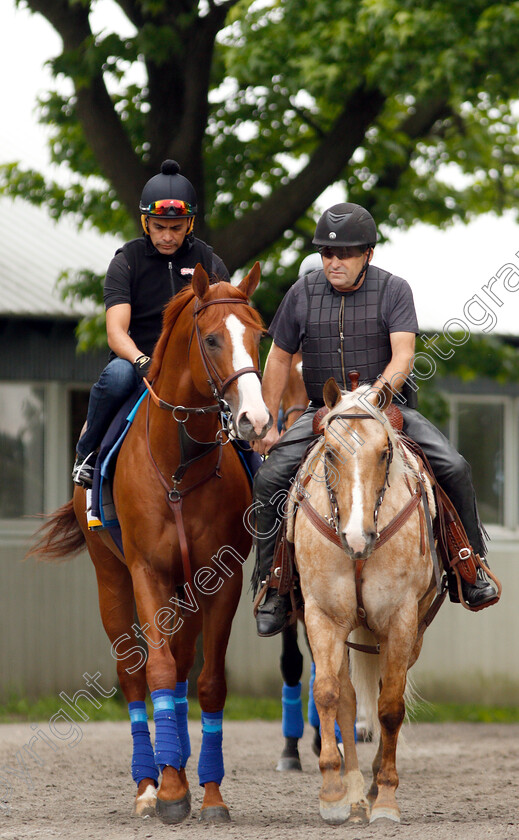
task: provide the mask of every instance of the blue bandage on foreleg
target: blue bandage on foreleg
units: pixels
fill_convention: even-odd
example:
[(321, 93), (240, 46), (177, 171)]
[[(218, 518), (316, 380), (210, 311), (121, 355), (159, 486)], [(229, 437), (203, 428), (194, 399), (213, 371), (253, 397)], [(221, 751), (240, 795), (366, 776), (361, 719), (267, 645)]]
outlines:
[(315, 678), (315, 664), (312, 660), (311, 667), (311, 674), (309, 684), (308, 714), (308, 721), (311, 726), (318, 728), (320, 725), (320, 721), (313, 695), (313, 689)]
[(155, 761), (161, 772), (166, 765), (171, 766), (178, 770), (181, 766), (181, 746), (178, 734), (175, 707), (174, 691), (170, 689), (161, 689), (151, 692), (154, 709), (155, 733)]
[(202, 743), (198, 765), (199, 783), (202, 786), (209, 782), (216, 782), (219, 786), (224, 776), (224, 768), (222, 746), (223, 735), (222, 731), (223, 711), (211, 713), (202, 712)]
[(282, 733), (284, 737), (301, 738), (303, 734), (304, 726), (301, 697), (301, 681), (295, 686), (289, 686), (285, 683), (282, 689)]
[(155, 763), (153, 750), (148, 725), (148, 719), (145, 702), (139, 701), (129, 702), (128, 706), (131, 724), (131, 730), (133, 742), (132, 767), (132, 776), (137, 785), (142, 779), (149, 778), (153, 779), (157, 786), (159, 772)]
[(188, 701), (187, 697), (188, 681), (177, 682), (174, 693), (175, 708), (178, 734), (180, 740), (181, 750), (181, 766), (185, 767), (191, 754), (191, 748), (187, 722), (188, 712)]

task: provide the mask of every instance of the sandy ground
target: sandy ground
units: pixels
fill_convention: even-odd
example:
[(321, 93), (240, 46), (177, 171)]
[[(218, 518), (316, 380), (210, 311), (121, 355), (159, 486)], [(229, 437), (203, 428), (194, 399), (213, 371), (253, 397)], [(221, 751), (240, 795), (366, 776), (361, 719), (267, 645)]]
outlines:
[[(413, 724), (404, 728), (406, 742), (399, 747), (398, 767), (400, 776), (399, 801), (403, 816), (400, 826), (386, 821), (365, 828), (333, 827), (324, 824), (318, 814), (319, 771), (311, 747), (311, 733), (308, 726), (300, 746), (303, 773), (279, 773), (274, 770), (282, 744), (280, 724), (263, 722), (227, 722), (224, 727), (226, 775), (221, 789), (232, 814), (232, 823), (215, 828), (199, 824), (196, 817), (202, 798), (195, 771), (200, 740), (198, 724), (190, 723), (193, 753), (187, 769), (193, 796), (193, 814), (180, 826), (165, 826), (154, 817), (132, 818), (133, 784), (130, 772), (130, 736), (128, 724), (82, 722), (73, 730), (60, 729), (65, 739), (60, 743), (45, 724), (0, 725), (0, 840), (20, 840), (62, 838), (69, 840), (122, 840), (177, 837), (208, 840), (215, 835), (250, 840), (278, 840), (284, 837), (298, 840), (345, 835), (350, 840), (399, 837), (403, 840), (508, 840), (519, 839), (519, 725), (447, 724)], [(361, 768), (368, 777), (374, 750), (373, 744), (358, 744)]]

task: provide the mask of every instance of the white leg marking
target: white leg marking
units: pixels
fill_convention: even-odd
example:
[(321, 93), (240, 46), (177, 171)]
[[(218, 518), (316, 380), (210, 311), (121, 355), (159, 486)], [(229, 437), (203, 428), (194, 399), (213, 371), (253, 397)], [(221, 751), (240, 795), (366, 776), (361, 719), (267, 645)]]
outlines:
[(149, 784), (141, 795), (136, 797), (134, 812), (134, 816), (149, 816), (154, 813), (157, 796), (156, 788), (151, 784)]

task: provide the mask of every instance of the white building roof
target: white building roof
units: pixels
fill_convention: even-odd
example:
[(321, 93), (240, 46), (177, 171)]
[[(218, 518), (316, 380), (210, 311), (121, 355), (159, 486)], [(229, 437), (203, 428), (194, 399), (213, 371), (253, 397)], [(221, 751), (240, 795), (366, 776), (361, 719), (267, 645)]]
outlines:
[(69, 218), (55, 222), (44, 208), (37, 208), (20, 199), (14, 200), (2, 196), (0, 200), (0, 315), (34, 317), (59, 316), (72, 318), (90, 313), (93, 309), (90, 304), (80, 301), (69, 303), (63, 302), (56, 287), (56, 282), (61, 272), (66, 269), (76, 270), (85, 268), (104, 274), (111, 258), (124, 239), (108, 235), (103, 236), (93, 230), (84, 228), (80, 230)]

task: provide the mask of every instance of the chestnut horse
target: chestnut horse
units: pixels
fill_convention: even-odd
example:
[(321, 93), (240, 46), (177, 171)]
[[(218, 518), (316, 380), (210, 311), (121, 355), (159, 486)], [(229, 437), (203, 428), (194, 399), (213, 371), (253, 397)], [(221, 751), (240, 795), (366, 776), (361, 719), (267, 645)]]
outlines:
[[(395, 795), (398, 779), (395, 762), (397, 739), (405, 712), (404, 695), (407, 671), (419, 656), (426, 622), (421, 623), (435, 596), (432, 547), (427, 539), (428, 511), (434, 516), (434, 501), (429, 480), (419, 472), (418, 465), (384, 415), (373, 403), (368, 385), (342, 394), (334, 380), (327, 381), (323, 395), (329, 411), (323, 421), (324, 434), (308, 456), (291, 493), (288, 537), (295, 542), (295, 555), (305, 606), (305, 623), (316, 668), (314, 698), (320, 718), (322, 745), (319, 763), (323, 781), (319, 799), (321, 816), (327, 823), (362, 823), (384, 817), (399, 822), (400, 814)], [(355, 746), (356, 691), (372, 723), (382, 734), (373, 767), (373, 782), (366, 798)], [(370, 654), (346, 647), (352, 630), (359, 641), (375, 643)], [(340, 775), (341, 762), (333, 728), (337, 719), (344, 744), (345, 776)]]
[[(242, 565), (249, 553), (251, 537), (243, 523), (243, 513), (252, 500), (249, 484), (236, 450), (227, 443), (219, 420), (224, 407), (238, 436), (250, 440), (262, 438), (273, 421), (262, 399), (257, 347), (263, 330), (260, 317), (247, 302), (260, 280), (258, 263), (237, 287), (225, 282), (210, 285), (206, 272), (197, 264), (191, 285), (179, 293), (166, 307), (162, 332), (153, 355), (149, 381), (154, 381), (149, 397), (142, 402), (119, 452), (112, 490), (122, 534), (124, 557), (105, 531), (88, 531), (85, 515), (85, 490), (76, 487), (72, 500), (49, 517), (32, 552), (44, 559), (58, 558), (82, 549), (85, 541), (97, 574), (101, 617), (117, 661), (117, 675), (129, 707), (134, 743), (132, 769), (137, 788), (134, 813), (143, 816), (155, 811), (167, 823), (179, 823), (190, 814), (190, 793), (185, 769), (190, 750), (187, 722), (187, 678), (194, 661), (196, 637), (203, 631), (203, 666), (198, 682), (203, 737), (198, 770), (200, 784), (205, 788), (200, 819), (213, 823), (229, 821), (229, 814), (219, 789), (223, 777), (222, 718), (226, 695), (225, 656), (232, 622), (242, 589)], [(144, 700), (148, 687), (154, 705), (155, 749), (151, 746)], [(147, 639), (147, 657), (138, 637)], [(140, 626), (134, 621), (134, 600)]]

